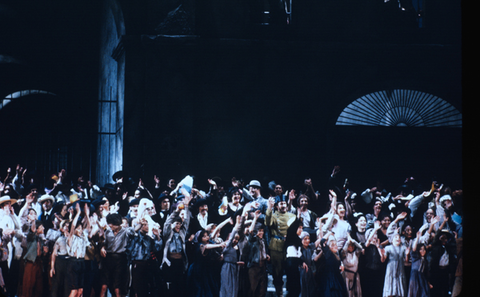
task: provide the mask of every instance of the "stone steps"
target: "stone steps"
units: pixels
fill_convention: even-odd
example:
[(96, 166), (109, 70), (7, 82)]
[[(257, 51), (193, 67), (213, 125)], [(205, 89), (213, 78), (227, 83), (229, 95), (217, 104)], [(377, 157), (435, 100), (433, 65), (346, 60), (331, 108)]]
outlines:
[[(273, 284), (273, 279), (272, 275), (268, 274), (268, 279), (267, 292), (266, 297), (276, 297), (275, 288)], [(287, 291), (286, 290), (286, 277), (284, 274), (283, 279), (283, 283), (284, 281), (283, 288), (283, 296), (286, 296)]]

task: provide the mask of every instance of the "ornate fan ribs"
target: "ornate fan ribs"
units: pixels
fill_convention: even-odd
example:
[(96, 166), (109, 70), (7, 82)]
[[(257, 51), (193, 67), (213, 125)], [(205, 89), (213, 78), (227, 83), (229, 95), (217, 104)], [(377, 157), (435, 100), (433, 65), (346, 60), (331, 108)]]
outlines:
[(347, 106), (342, 112), (337, 120), (336, 125), (355, 125), (378, 126), (436, 127), (441, 126), (462, 127), (462, 116), (460, 112), (449, 103), (440, 98), (430, 94), (413, 90), (395, 89), (390, 91), (381, 91), (368, 94), (357, 99)]

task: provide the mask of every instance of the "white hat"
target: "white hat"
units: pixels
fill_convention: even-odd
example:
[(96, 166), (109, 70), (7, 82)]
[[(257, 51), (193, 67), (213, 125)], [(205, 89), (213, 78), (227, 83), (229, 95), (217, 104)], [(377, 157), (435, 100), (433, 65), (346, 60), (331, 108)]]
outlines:
[(439, 199), (440, 204), (443, 205), (443, 202), (447, 200), (448, 200), (452, 201), (452, 205), (453, 203), (452, 197), (448, 194), (444, 195)]
[(51, 200), (53, 204), (55, 202), (55, 198), (51, 195), (47, 194), (45, 194), (41, 196), (38, 200), (39, 203), (42, 203), (47, 200)]
[(11, 202), (11, 204), (13, 204), (17, 202), (17, 199), (12, 199), (10, 196), (6, 195), (1, 197), (0, 198), (0, 205), (7, 202)]

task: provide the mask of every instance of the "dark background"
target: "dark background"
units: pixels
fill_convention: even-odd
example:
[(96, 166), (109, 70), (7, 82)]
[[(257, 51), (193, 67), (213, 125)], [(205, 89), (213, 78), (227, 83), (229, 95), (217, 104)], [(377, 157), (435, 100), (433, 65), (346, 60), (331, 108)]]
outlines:
[[(216, 176), (227, 182), (234, 176), (245, 180), (258, 179), (264, 184), (272, 179), (289, 187), (301, 187), (304, 178), (310, 176), (319, 190), (324, 190), (333, 165), (341, 165), (343, 173), (358, 191), (382, 181), (392, 192), (408, 176), (416, 176), (427, 189), (433, 178), (457, 188), (463, 187), (463, 128), (440, 127), (436, 128), (335, 126), (336, 119), (347, 105), (361, 96), (377, 91), (404, 88), (430, 93), (447, 101), (463, 113), (463, 91), (460, 1), (428, 2), (424, 28), (419, 28), (373, 1), (359, 5), (358, 1), (330, 2), (300, 2), (297, 7), (296, 24), (289, 27), (260, 26), (242, 18), (249, 12), (241, 3), (232, 2), (231, 6), (211, 1), (190, 13), (195, 16), (192, 39), (178, 38), (173, 41), (158, 37), (158, 26), (171, 10), (181, 4), (188, 8), (188, 1), (118, 1), (123, 10), (127, 35), (125, 130), (123, 146), (123, 168), (135, 179), (140, 177), (150, 183), (155, 173), (165, 180), (172, 177), (179, 180), (188, 174), (195, 176), (200, 187), (206, 187), (206, 179)], [(0, 110), (2, 133), (0, 171), (21, 164), (31, 173), (41, 177), (65, 167), (73, 175), (81, 174), (96, 182), (98, 119), (100, 56), (100, 21), (104, 18), (103, 1), (66, 2), (65, 1), (0, 1), (0, 54), (16, 61), (0, 63), (0, 98), (20, 90), (44, 90), (57, 95), (31, 95), (8, 104)]]

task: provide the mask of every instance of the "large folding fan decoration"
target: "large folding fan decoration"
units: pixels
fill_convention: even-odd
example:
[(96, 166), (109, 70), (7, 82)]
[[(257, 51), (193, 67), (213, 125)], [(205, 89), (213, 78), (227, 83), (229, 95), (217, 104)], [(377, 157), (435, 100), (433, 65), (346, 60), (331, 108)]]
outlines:
[(336, 125), (344, 125), (385, 126), (426, 127), (437, 127), (441, 126), (462, 127), (462, 115), (456, 108), (446, 101), (436, 96), (419, 91), (402, 89), (396, 89), (389, 91), (381, 91), (368, 94), (357, 99), (347, 106), (341, 113), (337, 120)]

